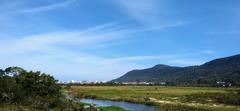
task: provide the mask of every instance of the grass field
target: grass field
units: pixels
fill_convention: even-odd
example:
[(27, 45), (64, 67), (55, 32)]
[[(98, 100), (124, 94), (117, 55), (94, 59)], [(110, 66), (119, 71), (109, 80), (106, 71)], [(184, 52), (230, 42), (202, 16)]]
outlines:
[[(190, 109), (193, 108), (222, 111), (240, 111), (240, 106), (239, 108), (238, 103), (234, 104), (235, 101), (239, 102), (239, 98), (234, 96), (238, 95), (239, 88), (223, 88), (201, 87), (171, 87), (149, 86), (72, 86), (69, 90), (73, 96), (81, 98), (107, 99), (110, 100), (120, 100), (137, 103), (147, 104), (159, 106), (163, 107), (164, 106), (171, 106), (176, 107), (181, 106), (179, 107), (185, 108), (189, 107)], [(220, 99), (227, 99), (229, 98), (233, 98), (234, 103), (230, 102), (221, 102)], [(216, 98), (215, 95), (219, 95)]]
[(114, 106), (111, 106), (107, 107), (99, 107), (100, 111), (128, 111), (124, 109), (119, 107)]

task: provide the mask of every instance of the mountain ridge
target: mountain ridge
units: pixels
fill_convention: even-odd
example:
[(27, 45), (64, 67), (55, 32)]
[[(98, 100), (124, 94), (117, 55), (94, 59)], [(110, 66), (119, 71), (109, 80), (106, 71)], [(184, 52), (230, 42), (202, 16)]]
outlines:
[(128, 72), (122, 76), (116, 79), (112, 80), (112, 82), (165, 82), (169, 84), (176, 85), (216, 85), (217, 82), (223, 82), (231, 84), (236, 86), (240, 86), (240, 74), (240, 54), (239, 54), (231, 56), (215, 59), (198, 66), (194, 66), (180, 67), (172, 66), (161, 64), (156, 65), (150, 68), (144, 69), (133, 70)]

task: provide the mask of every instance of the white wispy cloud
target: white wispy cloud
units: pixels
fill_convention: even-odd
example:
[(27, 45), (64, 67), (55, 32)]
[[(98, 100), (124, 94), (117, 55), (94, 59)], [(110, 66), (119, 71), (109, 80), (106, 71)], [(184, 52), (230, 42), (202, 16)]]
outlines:
[(127, 61), (140, 61), (155, 60), (159, 60), (169, 58), (175, 57), (178, 55), (149, 55), (145, 56), (130, 56), (126, 57), (112, 58), (107, 60), (106, 62), (117, 62), (122, 61), (120, 62)]
[(151, 23), (156, 23), (156, 21), (158, 18), (157, 12), (156, 9), (157, 11), (157, 6), (156, 2), (158, 1), (154, 0), (140, 0), (142, 1), (136, 0), (130, 0), (132, 1), (126, 0), (116, 0), (115, 3), (117, 3), (120, 8), (120, 10), (128, 15), (132, 18), (149, 24), (149, 23), (153, 24)]
[(240, 30), (226, 30), (222, 31), (218, 30), (219, 31), (213, 30), (212, 30), (207, 33), (209, 34), (228, 34), (226, 35), (231, 34), (240, 34)]
[[(6, 47), (2, 47), (0, 48), (2, 51), (23, 52), (30, 51), (34, 51), (40, 49), (46, 49), (51, 46), (52, 47), (54, 47), (60, 45), (74, 45), (83, 47), (84, 46), (93, 47), (105, 42), (121, 39), (126, 38), (128, 33), (129, 34), (126, 30), (128, 29), (122, 29), (118, 30), (118, 26), (114, 25), (114, 23), (105, 24), (94, 27), (84, 30), (64, 31), (53, 32), (35, 35), (27, 36), (19, 38), (10, 38), (6, 40), (6, 38), (5, 37), (3, 41), (8, 41), (12, 44), (8, 46), (9, 42), (5, 42), (1, 43)], [(17, 49), (22, 49), (20, 50)]]
[[(70, 77), (77, 77), (80, 79), (90, 79), (89, 75), (94, 75), (99, 76), (98, 80), (109, 80), (119, 76), (119, 74), (122, 74), (128, 70), (135, 68), (139, 68), (139, 65), (131, 62), (127, 62), (125, 63), (120, 61), (112, 63), (113, 62), (107, 62), (109, 58), (100, 55), (96, 55), (88, 52), (89, 53), (84, 52), (84, 48), (91, 48), (98, 47), (98, 45), (117, 42), (123, 39), (128, 39), (131, 29), (126, 28), (122, 28), (123, 26), (116, 25), (116, 23), (109, 23), (90, 28), (85, 30), (63, 31), (54, 32), (23, 37), (19, 38), (1, 38), (0, 42), (2, 46), (0, 49), (1, 50), (0, 55), (1, 67), (13, 66), (17, 65), (29, 69), (41, 70), (50, 73), (54, 74), (57, 78), (62, 78), (71, 79), (62, 76), (71, 75)], [(78, 47), (74, 50), (70, 50), (65, 47)], [(111, 75), (112, 76), (104, 77), (107, 75)]]
[(216, 51), (208, 49), (209, 50), (203, 50), (202, 53), (209, 54), (215, 54), (216, 52)]
[(200, 65), (204, 63), (205, 62), (207, 61), (194, 60), (184, 59), (172, 59), (174, 60), (169, 60), (169, 63), (176, 64), (183, 66), (189, 66)]
[(144, 24), (156, 27), (156, 26), (160, 27), (164, 27), (170, 25), (185, 25), (187, 22), (187, 20), (182, 20), (177, 18), (179, 17), (171, 15), (175, 15), (171, 12), (172, 10), (165, 1), (161, 0), (140, 0), (142, 1), (136, 0), (115, 0), (114, 3), (117, 4), (118, 7), (121, 12), (126, 14), (127, 15), (131, 18)]
[(142, 29), (141, 31), (157, 30), (160, 30), (170, 28), (175, 28), (183, 26), (189, 24), (189, 22), (185, 21), (180, 21), (173, 23), (169, 23), (158, 25), (153, 26), (146, 28)]
[[(2, 45), (0, 48), (0, 59), (1, 63), (0, 67), (14, 66), (18, 66), (29, 69), (40, 70), (49, 73), (54, 74), (55, 77), (60, 78), (67, 80), (74, 78), (82, 80), (89, 80), (93, 78), (90, 75), (98, 77), (98, 80), (110, 80), (114, 78), (118, 77), (130, 70), (135, 69), (145, 68), (146, 66), (137, 62), (142, 61), (147, 61), (151, 60), (168, 62), (169, 60), (178, 58), (183, 56), (185, 54), (175, 55), (177, 54), (157, 55), (139, 55), (135, 56), (113, 57), (109, 57), (105, 55), (94, 54), (94, 52), (85, 52), (85, 48), (91, 48), (95, 50), (101, 50), (101, 48), (107, 48), (105, 47), (99, 47), (111, 43), (109, 44), (121, 43), (121, 41), (127, 41), (133, 35), (137, 33), (143, 33), (147, 30), (155, 30), (148, 27), (131, 27), (119, 24), (118, 22), (112, 22), (82, 30), (77, 30), (69, 31), (67, 30), (48, 33), (34, 35), (17, 38), (1, 38), (0, 43)], [(178, 60), (174, 63), (183, 64), (183, 61)], [(166, 28), (173, 27), (171, 26), (167, 26), (162, 29)]]
[[(120, 44), (125, 41), (122, 40), (132, 38), (135, 36), (131, 36), (135, 34), (144, 33), (145, 31), (154, 30), (159, 30), (167, 28), (177, 27), (182, 25), (183, 23), (164, 25), (166, 26), (148, 27), (130, 27), (126, 25), (119, 24), (118, 22), (112, 22), (100, 25), (83, 30), (78, 30), (68, 31), (66, 30), (54, 32), (40, 34), (27, 36), (19, 38), (12, 39), (12, 38), (5, 40), (5, 37), (3, 41), (9, 41), (1, 43), (6, 47), (1, 47), (0, 49), (3, 51), (7, 51), (10, 53), (9, 51), (16, 52), (21, 52), (34, 51), (40, 49), (46, 49), (50, 47), (57, 47), (63, 45), (72, 45), (80, 47), (102, 47), (111, 46), (115, 44)], [(8, 42), (11, 42), (11, 45), (8, 45)], [(23, 50), (18, 50), (18, 49), (22, 49)]]
[(203, 51), (187, 53), (173, 54), (167, 54), (155, 55), (131, 56), (124, 57), (112, 58), (108, 58), (110, 59), (103, 61), (108, 63), (121, 62), (133, 62), (150, 61), (159, 61), (158, 64), (162, 64), (160, 63), (162, 62), (168, 65), (173, 64), (171, 65), (183, 66), (200, 65), (207, 61), (203, 60), (199, 59), (201, 58), (195, 59), (191, 58), (195, 56), (196, 57), (204, 55), (211, 55), (211, 56), (215, 54), (216, 52), (212, 50), (203, 50)]
[(37, 7), (26, 9), (19, 11), (22, 13), (27, 13), (40, 12), (56, 9), (63, 8), (76, 2), (76, 0), (66, 0), (60, 3), (49, 4), (47, 5)]

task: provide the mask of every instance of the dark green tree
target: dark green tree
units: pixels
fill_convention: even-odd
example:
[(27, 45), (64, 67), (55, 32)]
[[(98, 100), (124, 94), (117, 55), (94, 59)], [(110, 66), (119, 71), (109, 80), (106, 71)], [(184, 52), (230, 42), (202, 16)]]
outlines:
[(39, 71), (35, 72), (31, 71), (26, 71), (23, 69), (19, 67), (9, 67), (4, 70), (0, 70), (0, 102), (5, 103), (11, 103), (22, 104), (35, 103), (40, 106), (41, 105), (50, 106), (53, 104), (57, 104), (52, 107), (59, 105), (59, 101), (61, 96), (60, 90), (61, 88), (57, 83), (56, 85), (57, 80), (56, 80), (51, 76), (44, 73), (39, 72)]

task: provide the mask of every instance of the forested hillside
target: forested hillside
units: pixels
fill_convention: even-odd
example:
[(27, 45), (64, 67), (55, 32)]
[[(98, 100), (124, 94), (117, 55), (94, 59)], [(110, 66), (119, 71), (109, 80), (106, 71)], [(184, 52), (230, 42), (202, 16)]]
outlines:
[(199, 66), (179, 67), (175, 67), (164, 65), (157, 65), (151, 68), (140, 70), (134, 70), (127, 73), (121, 77), (114, 80), (112, 81), (115, 82), (165, 82), (170, 85), (194, 85), (215, 86), (221, 85), (228, 86), (240, 86), (240, 55), (229, 56), (231, 57), (222, 58), (211, 61)]

